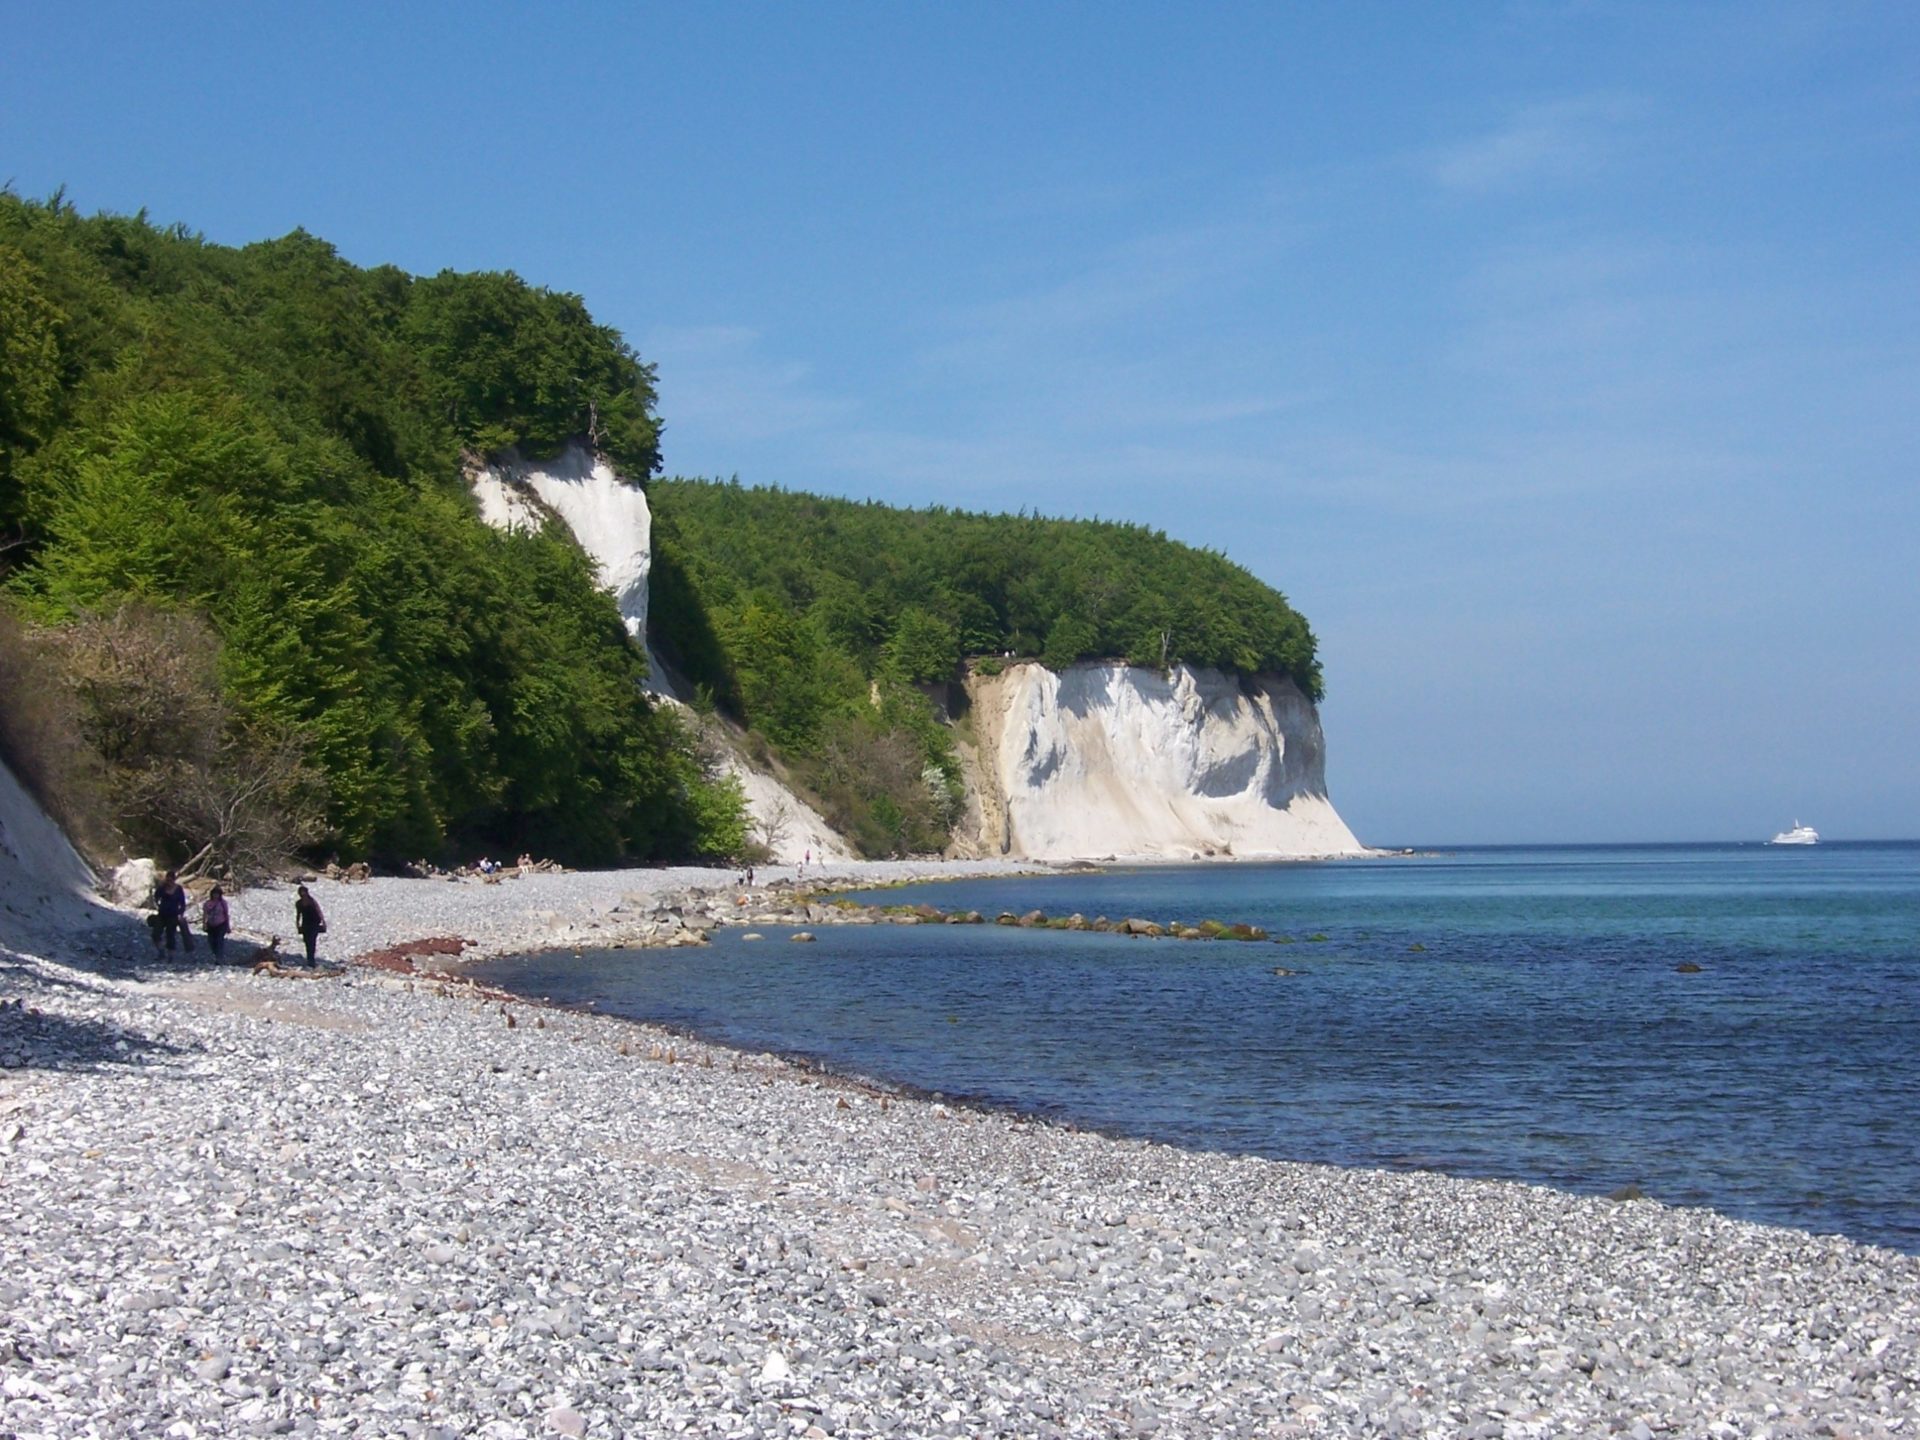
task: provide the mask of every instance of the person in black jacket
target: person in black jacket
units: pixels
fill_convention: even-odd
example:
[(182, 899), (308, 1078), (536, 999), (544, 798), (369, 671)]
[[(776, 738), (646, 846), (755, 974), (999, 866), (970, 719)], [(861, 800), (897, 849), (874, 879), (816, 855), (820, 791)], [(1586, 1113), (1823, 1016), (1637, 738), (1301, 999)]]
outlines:
[(315, 966), (317, 937), (327, 929), (323, 913), (305, 885), (298, 885), (294, 909), (296, 929), (304, 942), (307, 966)]
[(178, 882), (176, 872), (170, 869), (155, 888), (155, 902), (158, 923), (157, 938), (163, 938), (166, 950), (174, 951), (180, 942), (175, 937), (185, 939), (187, 947), (191, 949), (191, 941), (187, 937), (186, 925), (188, 898), (186, 890)]

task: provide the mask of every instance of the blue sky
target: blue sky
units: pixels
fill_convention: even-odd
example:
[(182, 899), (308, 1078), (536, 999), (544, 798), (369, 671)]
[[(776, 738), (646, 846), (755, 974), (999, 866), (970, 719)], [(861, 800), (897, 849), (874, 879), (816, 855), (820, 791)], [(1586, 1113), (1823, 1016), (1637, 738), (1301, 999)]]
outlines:
[(354, 260), (418, 270), (503, 268), (584, 297), (659, 368), (668, 470), (886, 500), (1133, 519), (1227, 554), (1287, 593), (1314, 624), (1325, 657), (1330, 790), (1355, 830), (1371, 843), (1763, 837), (1798, 816), (1838, 839), (1920, 834), (1920, 8), (1893, 4), (1051, 5), (33, 6), (0, 2), (0, 178), (31, 197), (63, 185), (82, 210), (139, 210), (237, 244), (305, 226)]

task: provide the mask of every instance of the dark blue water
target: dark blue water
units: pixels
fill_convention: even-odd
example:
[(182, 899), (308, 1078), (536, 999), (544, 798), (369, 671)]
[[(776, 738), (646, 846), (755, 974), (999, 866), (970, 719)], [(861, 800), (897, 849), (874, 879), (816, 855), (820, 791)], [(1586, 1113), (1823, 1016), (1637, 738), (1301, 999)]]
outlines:
[(1512, 1178), (1600, 1194), (1633, 1182), (1655, 1198), (1920, 1251), (1920, 844), (1827, 845), (1808, 850), (1729, 846), (1478, 849), (1414, 858), (1320, 864), (1187, 866), (927, 885), (874, 897), (981, 910), (1253, 922), (1294, 943), (1177, 942), (992, 927), (821, 927), (812, 947), (723, 933), (710, 950), (549, 954), (492, 963), (488, 977), (517, 991), (688, 1028), (735, 1045), (810, 1056), (839, 1069), (1122, 1133), (1276, 1157)]

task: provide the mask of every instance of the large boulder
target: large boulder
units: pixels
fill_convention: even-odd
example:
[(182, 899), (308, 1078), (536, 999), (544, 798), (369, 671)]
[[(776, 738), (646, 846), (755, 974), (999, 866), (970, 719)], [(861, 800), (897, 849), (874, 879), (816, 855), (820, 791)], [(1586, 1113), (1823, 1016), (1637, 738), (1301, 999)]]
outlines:
[(129, 907), (145, 906), (152, 897), (157, 879), (157, 865), (151, 858), (136, 858), (124, 862), (111, 873), (105, 887), (107, 897), (113, 904)]

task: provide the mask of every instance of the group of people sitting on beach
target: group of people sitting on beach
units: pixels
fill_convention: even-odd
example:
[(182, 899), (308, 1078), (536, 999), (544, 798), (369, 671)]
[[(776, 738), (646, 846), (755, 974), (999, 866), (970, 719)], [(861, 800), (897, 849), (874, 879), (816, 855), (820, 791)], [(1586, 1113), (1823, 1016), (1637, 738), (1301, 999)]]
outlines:
[[(168, 870), (155, 886), (152, 911), (147, 920), (155, 953), (180, 951), (191, 954), (193, 947), (189, 894), (174, 870)], [(231, 929), (230, 907), (221, 884), (215, 883), (200, 904), (200, 927), (215, 960), (224, 959), (224, 942)], [(304, 944), (306, 964), (310, 967), (317, 965), (317, 937), (328, 929), (324, 914), (305, 884), (298, 885), (294, 906), (294, 925)]]
[(502, 873), (512, 867), (523, 873), (535, 868), (538, 863), (530, 853), (523, 852), (513, 867), (497, 862), (486, 856), (482, 856), (473, 867), (474, 871), (484, 877)]

